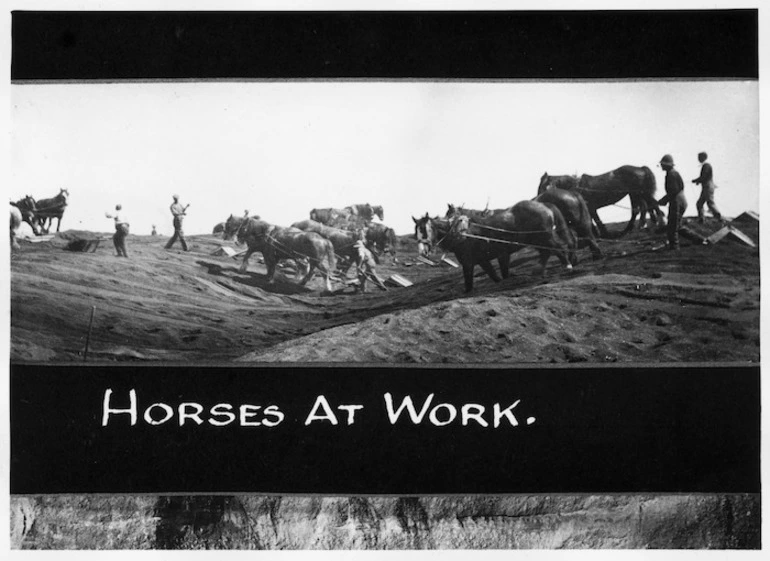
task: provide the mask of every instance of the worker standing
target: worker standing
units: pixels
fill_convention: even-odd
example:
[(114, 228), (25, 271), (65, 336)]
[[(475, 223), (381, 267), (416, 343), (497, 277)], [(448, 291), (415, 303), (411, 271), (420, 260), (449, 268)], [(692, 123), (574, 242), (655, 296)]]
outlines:
[(179, 195), (173, 195), (173, 202), (170, 208), (173, 218), (174, 234), (164, 248), (169, 250), (178, 239), (181, 243), (182, 247), (184, 251), (189, 251), (184, 237), (183, 228), (183, 219), (186, 215), (186, 211), (189, 206), (189, 204), (183, 207), (179, 201)]

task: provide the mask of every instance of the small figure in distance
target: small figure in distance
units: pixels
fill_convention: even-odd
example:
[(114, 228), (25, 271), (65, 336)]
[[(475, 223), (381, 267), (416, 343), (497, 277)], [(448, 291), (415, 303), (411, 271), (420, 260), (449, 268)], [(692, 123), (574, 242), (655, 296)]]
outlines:
[(156, 225), (152, 225), (151, 237), (152, 236), (157, 236), (157, 234)]

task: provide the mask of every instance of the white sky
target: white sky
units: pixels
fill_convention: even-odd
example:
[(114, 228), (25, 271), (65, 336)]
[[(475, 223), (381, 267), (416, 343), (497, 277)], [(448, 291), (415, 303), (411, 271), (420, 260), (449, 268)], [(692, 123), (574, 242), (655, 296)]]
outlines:
[[(30, 194), (38, 198), (51, 197), (65, 186), (72, 196), (61, 227), (111, 232), (113, 226), (103, 214), (120, 202), (135, 234), (149, 234), (153, 223), (163, 235), (172, 231), (169, 207), (174, 192), (191, 205), (185, 225), (186, 233), (206, 233), (231, 213), (251, 212), (282, 226), (307, 217), (311, 208), (369, 202), (385, 206), (385, 221), (401, 234), (412, 231), (411, 215), (443, 213), (449, 201), (474, 208), (503, 207), (534, 196), (541, 174), (603, 173), (624, 164), (647, 165), (657, 174), (659, 197), (663, 194), (663, 173), (656, 165), (664, 153), (672, 153), (686, 183), (691, 215), (700, 189), (688, 181), (699, 174), (698, 151), (707, 150), (715, 171), (717, 205), (728, 217), (759, 208), (759, 106), (757, 82), (347, 82), (305, 82), (204, 82), (11, 85), (11, 199)], [(628, 220), (627, 199), (619, 207), (599, 211), (605, 221)]]

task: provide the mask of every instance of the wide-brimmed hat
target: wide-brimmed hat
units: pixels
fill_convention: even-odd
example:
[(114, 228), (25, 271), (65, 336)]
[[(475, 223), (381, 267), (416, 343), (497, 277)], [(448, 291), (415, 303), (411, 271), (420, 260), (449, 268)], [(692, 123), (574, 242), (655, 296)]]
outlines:
[(660, 162), (661, 164), (665, 164), (674, 165), (674, 161), (672, 156), (670, 154), (666, 154), (661, 158)]

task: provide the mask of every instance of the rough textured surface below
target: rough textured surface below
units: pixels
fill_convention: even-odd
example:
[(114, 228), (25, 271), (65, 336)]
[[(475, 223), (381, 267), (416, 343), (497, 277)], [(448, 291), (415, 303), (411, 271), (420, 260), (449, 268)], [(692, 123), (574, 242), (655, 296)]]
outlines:
[(488, 548), (496, 549), (685, 548), (743, 549), (760, 547), (760, 500), (758, 495), (713, 495), (673, 495), (406, 497), (367, 498), (353, 497), (200, 496), (196, 497), (117, 496), (79, 495), (11, 498), (12, 547), (27, 549), (445, 549)]

